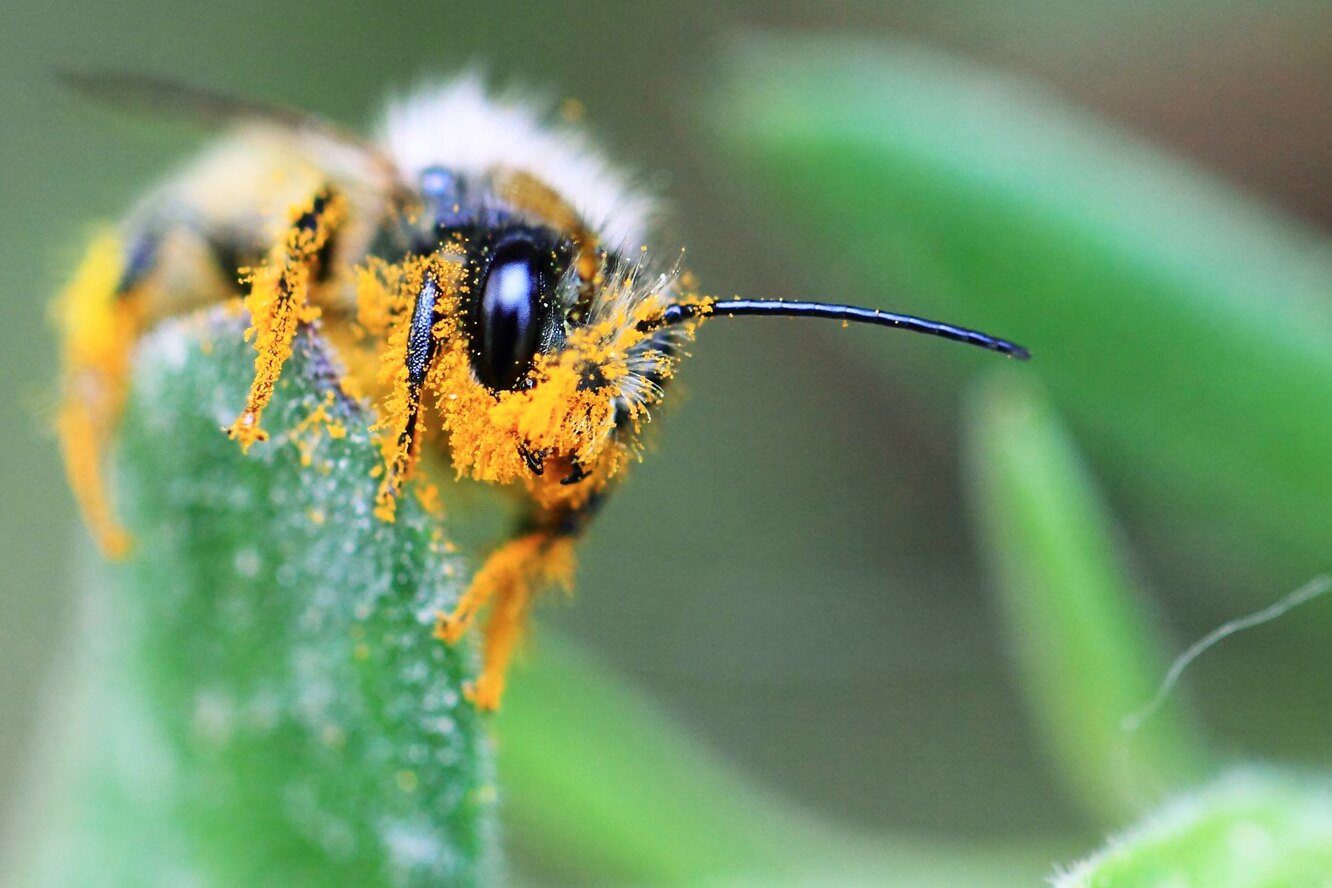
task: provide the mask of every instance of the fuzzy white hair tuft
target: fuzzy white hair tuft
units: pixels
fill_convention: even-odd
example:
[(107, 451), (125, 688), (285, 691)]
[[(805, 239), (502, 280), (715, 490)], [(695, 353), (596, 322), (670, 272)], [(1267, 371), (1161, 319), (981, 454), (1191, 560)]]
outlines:
[(489, 95), (479, 74), (469, 73), (452, 80), (422, 88), (389, 106), (380, 137), (403, 174), (414, 178), (433, 165), (464, 174), (481, 176), (498, 169), (520, 170), (530, 174), (559, 193), (609, 248), (627, 250), (643, 244), (654, 214), (654, 201), (636, 188), (594, 147), (584, 133), (566, 125), (546, 125), (540, 112), (527, 102)]

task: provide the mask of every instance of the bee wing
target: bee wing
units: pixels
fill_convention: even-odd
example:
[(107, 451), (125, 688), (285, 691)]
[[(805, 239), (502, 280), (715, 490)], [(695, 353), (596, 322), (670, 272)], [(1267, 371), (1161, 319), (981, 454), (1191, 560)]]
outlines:
[(294, 132), (358, 156), (377, 183), (387, 191), (394, 190), (400, 179), (394, 162), (376, 146), (356, 133), (313, 114), (282, 104), (228, 94), (211, 89), (139, 72), (57, 70), (54, 75), (65, 86), (77, 93), (102, 104), (125, 111), (188, 119), (209, 126), (259, 123)]

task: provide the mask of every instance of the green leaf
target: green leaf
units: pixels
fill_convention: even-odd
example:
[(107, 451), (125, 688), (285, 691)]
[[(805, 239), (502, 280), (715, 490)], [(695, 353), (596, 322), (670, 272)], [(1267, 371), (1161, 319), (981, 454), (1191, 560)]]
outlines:
[[(463, 567), (442, 536), (440, 526), (411, 495), (403, 498), (395, 525), (383, 524), (371, 515), (381, 455), (368, 430), (369, 410), (343, 397), (319, 337), (302, 332), (264, 423), (275, 435), (245, 456), (220, 430), (243, 403), (254, 352), (242, 339), (244, 320), (220, 312), (164, 325), (140, 342), (120, 445), (120, 494), (136, 547), (111, 588), (90, 596), (97, 610), (81, 671), (92, 678), (84, 714), (82, 760), (57, 837), (35, 885), (361, 886), (464, 885), (487, 883), (493, 869), (494, 797), (491, 756), (483, 724), (460, 691), (471, 659), (431, 638), (435, 612), (456, 599)], [(301, 422), (323, 405), (333, 424)]]
[(967, 451), (979, 531), (997, 581), (1010, 640), (1031, 710), (1074, 797), (1092, 813), (1111, 823), (1137, 811), (1142, 801), (1197, 779), (1209, 762), (1204, 742), (1172, 700), (1134, 731), (1125, 730), (1124, 719), (1150, 701), (1168, 667), (1151, 614), (1125, 563), (1110, 518), (1092, 479), (1054, 413), (1024, 373), (998, 373), (972, 397)]
[(1103, 850), (1055, 880), (1057, 888), (1137, 888), (1141, 886), (1170, 886), (1174, 888), (1290, 888), (1326, 885), (1332, 877), (1332, 789), (1325, 779), (1260, 770), (1235, 772), (1194, 794), (1174, 801), (1138, 827), (1113, 839)]
[(572, 646), (544, 635), (539, 640), (539, 667), (518, 672), (498, 721), (501, 768), (512, 791), (505, 799), (511, 828), (526, 835), (536, 830), (555, 858), (567, 856), (627, 883), (655, 885), (699, 884), (706, 878), (787, 871), (820, 848), (806, 822), (804, 831), (796, 827), (797, 819), (713, 760), (673, 724), (602, 673)]
[(500, 766), (504, 778), (506, 827), (538, 858), (539, 872), (556, 875), (561, 884), (662, 886), (800, 886), (825, 885), (926, 888), (937, 886), (1007, 886), (1037, 880), (1055, 851), (1042, 839), (986, 845), (914, 836), (867, 834), (803, 811), (727, 767), (679, 726), (569, 643), (540, 633), (532, 663), (516, 671), (497, 721)]
[[(1332, 522), (1332, 252), (1327, 241), (1040, 90), (967, 63), (902, 42), (760, 37), (739, 44), (719, 79), (713, 117), (734, 170), (773, 202), (784, 227), (773, 232), (819, 273), (816, 283), (845, 298), (848, 288), (873, 301), (895, 292), (894, 306), (989, 329), (1033, 348), (1032, 367), (1088, 447), (1161, 534), (1188, 545), (1213, 540), (1195, 564), (1254, 571), (1264, 566), (1295, 582), (1323, 569)], [(890, 346), (860, 337), (887, 374), (901, 371)]]

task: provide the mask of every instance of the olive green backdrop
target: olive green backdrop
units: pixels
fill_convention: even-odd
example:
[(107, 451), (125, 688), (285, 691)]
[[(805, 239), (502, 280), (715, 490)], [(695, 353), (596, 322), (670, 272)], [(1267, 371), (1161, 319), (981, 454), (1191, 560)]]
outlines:
[[(0, 28), (0, 361), (0, 807), (20, 780), (43, 681), (73, 611), (72, 570), (86, 539), (76, 522), (48, 428), (56, 363), (45, 309), (95, 221), (115, 217), (147, 186), (207, 137), (183, 124), (128, 118), (65, 95), (49, 76), (54, 67), (139, 69), (310, 108), (356, 126), (371, 123), (386, 96), (426, 77), (477, 64), (501, 84), (529, 85), (552, 99), (578, 97), (594, 133), (670, 201), (662, 247), (688, 246), (688, 261), (710, 292), (835, 298), (910, 311), (910, 292), (818, 288), (846, 278), (775, 240), (773, 212), (718, 163), (713, 123), (699, 112), (732, 39), (756, 28), (914, 38), (1040, 81), (1326, 229), (1332, 216), (1332, 10), (1326, 4), (1122, 3), (1114, 14), (1056, 0), (1009, 3), (869, 3), (473, 4), (62, 2), (10, 2)], [(727, 760), (830, 819), (863, 827), (1007, 841), (1036, 833), (1090, 848), (1098, 835), (1067, 806), (1023, 716), (961, 496), (957, 420), (968, 374), (989, 358), (927, 340), (810, 325), (740, 321), (707, 326), (655, 435), (655, 448), (589, 536), (574, 603), (544, 602), (537, 627), (560, 626), (649, 693)], [(1127, 514), (1123, 521), (1155, 582), (1171, 626), (1186, 640), (1255, 602), (1253, 589), (1152, 545), (1150, 516)], [(905, 373), (895, 388), (862, 384), (865, 347), (901, 351)], [(1283, 743), (1237, 717), (1224, 736), (1239, 749), (1276, 753)], [(1308, 578), (1269, 574), (1271, 597)]]

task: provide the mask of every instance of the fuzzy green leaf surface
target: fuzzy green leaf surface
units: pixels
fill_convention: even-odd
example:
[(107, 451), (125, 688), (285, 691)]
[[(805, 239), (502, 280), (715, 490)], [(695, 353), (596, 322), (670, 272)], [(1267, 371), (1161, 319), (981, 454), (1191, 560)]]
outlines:
[[(127, 563), (114, 568), (110, 589), (96, 590), (91, 693), (82, 765), (51, 866), (35, 882), (42, 885), (393, 886), (489, 884), (493, 868), (494, 798), (491, 755), (482, 722), (461, 692), (470, 657), (431, 638), (435, 614), (455, 600), (465, 571), (433, 519), (410, 494), (401, 499), (396, 524), (372, 516), (380, 451), (367, 428), (374, 418), (364, 405), (344, 398), (319, 337), (302, 331), (264, 423), (273, 437), (245, 454), (220, 431), (243, 402), (254, 358), (239, 317), (216, 312), (164, 325), (141, 341), (135, 361), (131, 398), (119, 440), (119, 494), (136, 545)], [(333, 422), (301, 424), (321, 406)]]
[[(1030, 372), (1039, 375), (1070, 422), (1158, 532), (1206, 549), (1208, 562), (1261, 576), (1260, 564), (1295, 582), (1323, 569), (1332, 517), (1332, 247), (1327, 240), (1046, 92), (971, 63), (907, 43), (829, 37), (818, 40), (763, 36), (738, 43), (716, 83), (713, 125), (737, 174), (769, 200), (769, 218), (785, 220), (772, 236), (796, 248), (824, 296), (875, 300), (873, 304), (933, 315), (1013, 338), (1034, 351)], [(924, 356), (926, 347), (856, 336), (884, 372), (900, 379), (903, 355)], [(951, 356), (930, 371), (967, 364), (964, 356)]]
[(1137, 888), (1141, 886), (1170, 886), (1174, 888), (1316, 888), (1332, 881), (1332, 789), (1324, 777), (1257, 770), (1232, 773), (1194, 794), (1174, 800), (1137, 827), (1111, 840), (1107, 847), (1056, 879), (1056, 888)]
[(1020, 671), (1029, 706), (1074, 797), (1094, 815), (1111, 824), (1166, 790), (1196, 781), (1208, 763), (1206, 744), (1173, 699), (1132, 733), (1123, 727), (1124, 719), (1149, 701), (1168, 666), (1153, 617), (1124, 560), (1110, 515), (1075, 447), (1040, 390), (1020, 372), (1000, 373), (978, 388), (971, 400), (968, 455), (979, 532), (996, 579), (1011, 648)]

